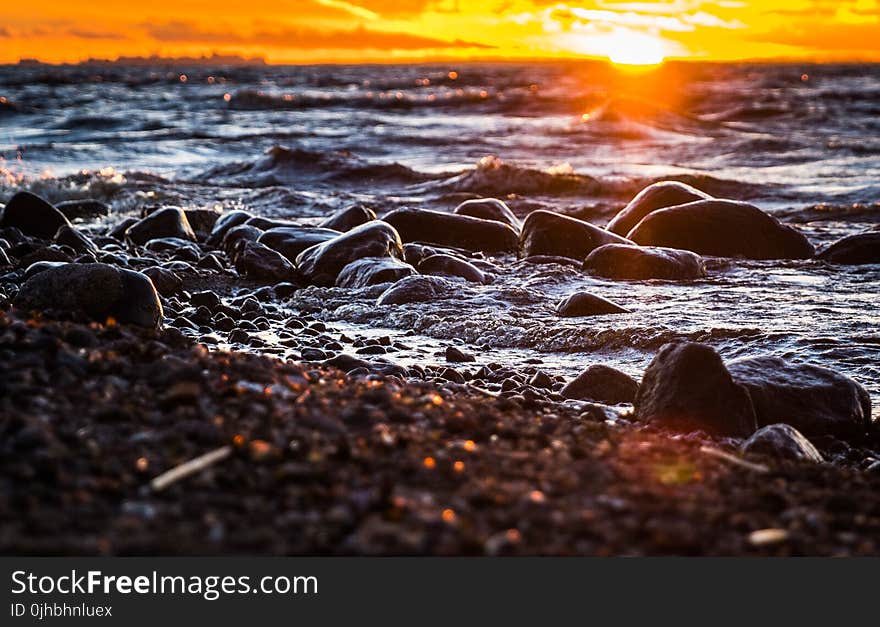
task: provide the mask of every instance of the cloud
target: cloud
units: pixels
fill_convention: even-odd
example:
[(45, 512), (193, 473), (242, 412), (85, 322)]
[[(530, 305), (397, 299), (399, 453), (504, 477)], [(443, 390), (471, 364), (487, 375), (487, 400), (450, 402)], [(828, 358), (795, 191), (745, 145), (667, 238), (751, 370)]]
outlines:
[(0, 27), (0, 38), (9, 38), (13, 37), (11, 32), (8, 28), (4, 27)]
[(113, 32), (107, 32), (78, 29), (71, 29), (66, 32), (71, 36), (82, 39), (105, 40), (121, 40), (126, 39), (126, 36), (122, 34)]
[(751, 35), (750, 39), (764, 43), (778, 44), (808, 49), (817, 52), (838, 52), (843, 51), (861, 54), (869, 53), (876, 50), (878, 35), (878, 27), (876, 23), (849, 24), (837, 24), (834, 29), (823, 28), (823, 24), (818, 21), (807, 27), (786, 27)]

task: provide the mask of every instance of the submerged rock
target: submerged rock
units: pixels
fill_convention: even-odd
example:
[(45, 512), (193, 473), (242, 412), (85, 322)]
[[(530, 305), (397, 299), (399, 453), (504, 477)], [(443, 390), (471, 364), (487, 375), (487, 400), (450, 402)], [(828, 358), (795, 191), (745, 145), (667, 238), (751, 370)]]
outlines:
[(823, 457), (811, 442), (796, 429), (787, 424), (772, 424), (761, 428), (745, 441), (741, 447), (743, 452), (764, 455), (784, 460), (822, 462)]
[(845, 237), (835, 242), (819, 253), (816, 258), (836, 264), (849, 265), (880, 264), (880, 232), (866, 232)]
[(658, 424), (676, 430), (702, 430), (714, 435), (744, 437), (751, 435), (757, 428), (757, 420), (747, 387), (736, 383), (718, 353), (711, 347), (696, 343), (671, 343), (662, 347), (645, 371), (635, 399), (635, 412), (639, 420)]
[(590, 400), (611, 405), (622, 403), (633, 403), (639, 388), (639, 383), (627, 374), (613, 368), (603, 365), (592, 365), (563, 387), (560, 393), (564, 398), (580, 400)]
[(455, 283), (443, 278), (423, 275), (414, 275), (400, 280), (380, 295), (377, 301), (377, 305), (395, 305), (417, 302), (423, 302), (451, 298), (458, 292)]
[(614, 279), (637, 280), (661, 279), (668, 280), (691, 280), (705, 277), (706, 273), (702, 258), (691, 251), (657, 247), (645, 247), (621, 244), (607, 244), (592, 251), (583, 262), (583, 269), (595, 275)]
[(556, 310), (557, 315), (563, 317), (581, 317), (599, 315), (622, 313), (629, 313), (629, 311), (607, 299), (585, 292), (578, 292), (569, 296), (558, 304)]
[(301, 252), (310, 247), (330, 240), (342, 234), (340, 231), (325, 228), (313, 227), (278, 227), (267, 230), (260, 235), (257, 241), (280, 253), (293, 263)]
[(232, 256), (235, 268), (240, 274), (254, 280), (275, 283), (292, 280), (296, 277), (296, 268), (285, 256), (260, 243), (251, 241), (242, 241), (235, 249)]
[(306, 249), (296, 258), (296, 264), (301, 274), (309, 283), (322, 286), (331, 286), (335, 284), (338, 276), (344, 267), (353, 261), (367, 257), (390, 257), (403, 258), (401, 238), (392, 226), (382, 221), (373, 221), (355, 228), (350, 231), (325, 242)]
[(418, 266), (419, 272), (429, 275), (442, 276), (459, 277), (471, 282), (484, 284), (492, 282), (494, 278), (492, 275), (483, 272), (474, 265), (463, 259), (447, 254), (434, 254), (422, 260)]
[(392, 257), (366, 257), (347, 264), (339, 273), (336, 282), (336, 287), (353, 288), (359, 288), (384, 283), (393, 283), (404, 277), (417, 274), (416, 270), (409, 264)]
[(609, 223), (606, 228), (610, 231), (625, 237), (644, 217), (656, 210), (700, 200), (712, 199), (710, 195), (689, 185), (675, 181), (662, 181), (650, 185), (637, 194)]
[(814, 253), (814, 247), (805, 236), (795, 229), (780, 222), (774, 217), (749, 203), (727, 200), (702, 200), (652, 212), (636, 225), (626, 237), (640, 245), (661, 246), (689, 250), (699, 254), (723, 257), (743, 257), (751, 259), (800, 259), (811, 258)]
[(137, 245), (142, 245), (150, 240), (168, 237), (173, 237), (192, 241), (196, 241), (196, 237), (189, 223), (183, 210), (177, 207), (166, 207), (155, 211), (140, 220), (128, 228), (125, 233), (125, 238)]
[(14, 302), (16, 308), (27, 311), (58, 312), (81, 314), (102, 322), (113, 316), (117, 321), (149, 327), (157, 327), (162, 321), (162, 308), (156, 291), (149, 277), (141, 273), (128, 270), (121, 270), (107, 264), (93, 263), (89, 264), (67, 264), (49, 267), (34, 275), (25, 282)]
[(519, 257), (524, 258), (539, 256), (557, 256), (566, 257), (582, 261), (595, 248), (609, 243), (630, 244), (628, 240), (589, 223), (572, 217), (544, 210), (537, 210), (528, 215), (525, 220), (519, 242)]
[(375, 212), (371, 208), (360, 205), (353, 205), (334, 214), (319, 224), (320, 227), (341, 232), (346, 232), (356, 227), (377, 219)]
[(494, 253), (515, 251), (517, 246), (518, 233), (508, 225), (492, 220), (485, 220), (464, 215), (459, 215), (427, 210), (405, 208), (392, 211), (382, 219), (393, 226), (405, 242), (423, 242), (475, 251)]
[(0, 227), (14, 227), (20, 230), (23, 234), (47, 240), (52, 239), (61, 226), (71, 226), (65, 215), (43, 198), (27, 191), (21, 191), (13, 195), (4, 208), (0, 217)]
[(730, 362), (728, 368), (735, 381), (749, 390), (759, 426), (785, 422), (807, 435), (833, 435), (844, 438), (861, 436), (871, 428), (871, 399), (866, 389), (850, 377), (829, 369), (809, 364), (796, 364), (777, 357), (762, 356), (738, 359)]
[(516, 217), (507, 204), (500, 200), (495, 198), (480, 198), (467, 200), (458, 205), (452, 213), (488, 220), (492, 220), (504, 223), (510, 226), (519, 232), (521, 225), (520, 220)]
[(207, 244), (215, 247), (220, 245), (228, 231), (235, 227), (243, 224), (248, 220), (254, 216), (250, 213), (242, 210), (234, 210), (227, 213), (221, 214), (216, 221), (207, 240)]
[(97, 246), (86, 236), (74, 227), (70, 225), (64, 225), (59, 228), (54, 237), (55, 243), (64, 246), (68, 246), (78, 253), (96, 252)]

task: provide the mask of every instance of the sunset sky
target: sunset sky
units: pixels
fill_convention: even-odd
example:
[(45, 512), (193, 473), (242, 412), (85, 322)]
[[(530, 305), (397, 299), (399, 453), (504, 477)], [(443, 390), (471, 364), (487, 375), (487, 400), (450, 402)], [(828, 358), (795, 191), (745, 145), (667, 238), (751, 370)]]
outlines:
[(261, 0), (153, 0), (135, 7), (121, 3), (33, 0), (29, 2), (4, 2), (0, 10), (0, 62), (15, 62), (24, 57), (56, 62), (155, 54), (174, 56), (220, 53), (262, 57), (271, 62), (364, 61), (421, 60), (458, 58), (611, 57), (639, 63), (661, 58), (733, 59), (752, 58), (788, 58), (830, 60), (880, 60), (880, 0), (720, 0), (713, 2), (694, 0), (653, 1), (567, 0)]

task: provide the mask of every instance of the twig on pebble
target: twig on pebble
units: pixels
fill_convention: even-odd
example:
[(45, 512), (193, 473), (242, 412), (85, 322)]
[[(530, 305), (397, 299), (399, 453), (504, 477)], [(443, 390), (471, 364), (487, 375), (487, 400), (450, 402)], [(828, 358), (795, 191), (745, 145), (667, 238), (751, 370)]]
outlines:
[(699, 450), (703, 453), (746, 469), (758, 473), (765, 474), (770, 472), (770, 468), (764, 465), (747, 461), (729, 453), (707, 446), (702, 446)]
[(187, 477), (202, 471), (215, 463), (223, 460), (230, 456), (233, 450), (231, 446), (227, 445), (209, 452), (185, 462), (169, 470), (154, 478), (150, 484), (152, 490), (158, 492), (163, 490), (174, 483)]

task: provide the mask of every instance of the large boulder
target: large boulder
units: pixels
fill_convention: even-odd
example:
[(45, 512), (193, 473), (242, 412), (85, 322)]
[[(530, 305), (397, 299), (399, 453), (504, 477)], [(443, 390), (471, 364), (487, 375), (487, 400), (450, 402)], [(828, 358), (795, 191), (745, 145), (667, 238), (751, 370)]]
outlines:
[(510, 226), (519, 232), (521, 225), (520, 220), (516, 217), (507, 204), (500, 200), (495, 198), (480, 198), (467, 200), (458, 205), (452, 212), (459, 215), (464, 215), (486, 220), (492, 220), (504, 223)]
[(696, 343), (671, 343), (662, 347), (645, 371), (635, 399), (635, 412), (639, 420), (658, 424), (672, 429), (685, 431), (702, 430), (714, 435), (740, 437), (749, 437), (757, 428), (757, 421), (749, 392), (745, 386), (735, 382), (718, 353), (711, 347)]
[(659, 247), (645, 247), (623, 244), (607, 244), (592, 251), (583, 262), (583, 269), (595, 275), (613, 279), (636, 280), (662, 279), (667, 280), (689, 280), (701, 278), (706, 276), (705, 268), (701, 257), (690, 251)]
[(180, 207), (167, 207), (156, 210), (129, 227), (125, 233), (126, 239), (137, 245), (143, 245), (149, 240), (169, 237), (173, 237), (192, 241), (196, 241), (196, 236), (187, 219), (186, 215)]
[(880, 232), (865, 232), (845, 237), (832, 244), (818, 254), (817, 258), (831, 263), (847, 265), (880, 264)]
[(759, 429), (742, 444), (741, 448), (744, 453), (759, 454), (782, 460), (820, 462), (824, 461), (822, 456), (812, 443), (802, 434), (788, 424), (772, 424)]
[(417, 274), (416, 270), (409, 264), (392, 257), (366, 257), (347, 264), (338, 275), (336, 282), (336, 287), (353, 288), (358, 288), (385, 283), (393, 283), (405, 277)]
[(622, 403), (633, 403), (639, 388), (639, 383), (627, 374), (613, 368), (603, 365), (591, 365), (574, 379), (566, 384), (560, 392), (562, 396), (569, 399), (584, 400), (591, 400), (611, 405)]
[(491, 274), (485, 273), (468, 261), (452, 255), (440, 253), (429, 256), (419, 262), (418, 269), (422, 274), (439, 276), (458, 277), (470, 282), (485, 284), (492, 282), (494, 278)]
[(298, 226), (300, 227), (283, 227), (271, 228), (260, 235), (257, 241), (280, 253), (288, 259), (293, 262), (300, 253), (310, 247), (327, 241), (341, 235), (340, 231), (326, 228)]
[(278, 252), (260, 243), (252, 241), (243, 241), (233, 250), (232, 257), (234, 265), (239, 274), (254, 280), (271, 283), (278, 283), (292, 280), (296, 278), (296, 268), (289, 260)]
[(70, 226), (68, 219), (57, 209), (43, 198), (27, 191), (22, 191), (15, 194), (7, 203), (0, 217), (0, 227), (14, 227), (19, 229), (23, 234), (44, 239), (52, 239), (61, 226)]
[(556, 312), (558, 316), (565, 317), (579, 317), (623, 313), (630, 313), (626, 309), (606, 299), (596, 295), (585, 292), (577, 292), (564, 299), (557, 305)]
[(606, 229), (619, 235), (624, 236), (647, 215), (658, 209), (684, 204), (700, 200), (711, 199), (711, 196), (692, 186), (675, 181), (662, 181), (650, 185), (637, 194), (608, 224)]
[(404, 242), (421, 242), (491, 253), (512, 252), (517, 249), (518, 233), (511, 226), (492, 220), (485, 220), (473, 217), (419, 209), (406, 208), (392, 211), (382, 219), (395, 228)]
[(343, 268), (353, 261), (366, 257), (403, 257), (402, 243), (396, 230), (388, 223), (381, 221), (373, 221), (362, 225), (332, 239), (304, 250), (297, 257), (296, 264), (303, 278), (309, 283), (322, 286), (333, 286)]
[(815, 248), (804, 235), (754, 206), (744, 202), (725, 200), (703, 200), (654, 211), (645, 217), (626, 235), (631, 241), (648, 246), (661, 246), (689, 250), (699, 254), (723, 257), (743, 257), (751, 259), (799, 259), (812, 258)]
[(735, 382), (749, 390), (759, 426), (785, 422), (807, 435), (833, 435), (845, 438), (859, 437), (871, 428), (871, 399), (866, 389), (850, 377), (829, 369), (809, 364), (792, 363), (780, 358), (771, 356), (761, 356), (734, 360), (728, 363), (728, 368)]
[(341, 232), (346, 232), (356, 227), (376, 219), (377, 217), (375, 213), (371, 208), (360, 205), (353, 205), (334, 214), (320, 223), (320, 227)]
[(414, 275), (400, 280), (381, 294), (377, 300), (377, 305), (397, 305), (418, 302), (425, 302), (446, 299), (452, 297), (459, 292), (454, 282), (440, 277)]
[(544, 210), (537, 210), (528, 215), (523, 224), (519, 242), (519, 256), (523, 258), (537, 256), (557, 256), (566, 257), (582, 261), (591, 251), (600, 246), (611, 243), (626, 244), (632, 243), (615, 234), (584, 221), (568, 216)]
[(208, 237), (207, 244), (215, 247), (220, 245), (228, 231), (235, 227), (243, 224), (253, 217), (251, 213), (241, 210), (234, 210), (223, 214), (216, 220)]
[(14, 302), (16, 308), (28, 311), (40, 311), (50, 315), (54, 313), (80, 314), (102, 322), (112, 317), (120, 322), (149, 327), (158, 327), (162, 319), (162, 307), (155, 289), (149, 277), (141, 273), (117, 268), (103, 263), (87, 264), (66, 264), (45, 268), (24, 282)]

